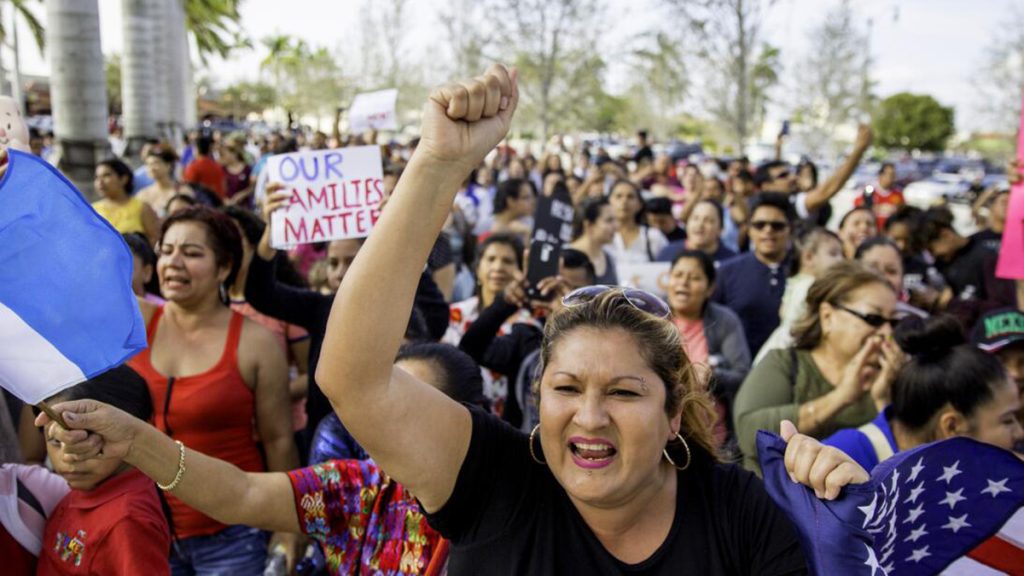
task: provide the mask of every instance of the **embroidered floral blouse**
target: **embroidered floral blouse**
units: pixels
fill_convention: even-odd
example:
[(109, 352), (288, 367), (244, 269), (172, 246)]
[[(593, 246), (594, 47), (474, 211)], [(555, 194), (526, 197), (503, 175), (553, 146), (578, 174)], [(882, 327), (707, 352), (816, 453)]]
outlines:
[(435, 567), (443, 565), (444, 558), (432, 558), (445, 554), (441, 537), (428, 524), (416, 501), (405, 488), (391, 479), (371, 462), (354, 460), (332, 460), (317, 465), (289, 472), (299, 521), (303, 533), (319, 542), (324, 553), (329, 573), (333, 575), (365, 575), (408, 576), (433, 573)]

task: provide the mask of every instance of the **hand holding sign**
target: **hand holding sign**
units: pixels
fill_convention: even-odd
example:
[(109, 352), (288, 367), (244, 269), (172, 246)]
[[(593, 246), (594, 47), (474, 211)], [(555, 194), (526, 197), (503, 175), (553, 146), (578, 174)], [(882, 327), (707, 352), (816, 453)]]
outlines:
[(516, 69), (510, 71), (500, 64), (493, 64), (486, 74), (471, 81), (449, 84), (434, 90), (424, 108), (420, 142), (417, 153), (427, 155), (429, 159), (440, 165), (451, 165), (459, 171), (467, 173), (478, 165), (482, 160), (507, 134), (519, 99)]
[(379, 217), (379, 206), (383, 198), (383, 177), (380, 150), (376, 145), (329, 150), (318, 150), (279, 155), (270, 158), (266, 168), (269, 180), (283, 184), (284, 190), (290, 193), (290, 204), (288, 210), (278, 210), (271, 215), (272, 230), (271, 245), (277, 249), (302, 244), (368, 236)]
[(285, 186), (279, 182), (272, 182), (267, 185), (264, 199), (262, 203), (262, 215), (266, 226), (257, 248), (257, 256), (269, 262), (274, 258), (276, 251), (272, 244), (273, 213), (278, 210), (287, 207), (291, 201), (291, 194), (285, 190)]

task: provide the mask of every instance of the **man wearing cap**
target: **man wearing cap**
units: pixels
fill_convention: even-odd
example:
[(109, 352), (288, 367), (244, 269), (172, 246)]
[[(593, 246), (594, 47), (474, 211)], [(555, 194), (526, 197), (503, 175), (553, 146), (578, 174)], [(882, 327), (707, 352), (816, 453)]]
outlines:
[[(976, 346), (987, 353), (996, 355), (1002, 363), (1011, 379), (1016, 383), (1020, 391), (1024, 396), (1024, 313), (1016, 309), (1005, 308), (985, 313), (975, 325), (972, 340)], [(1024, 412), (1018, 414), (1018, 418), (1024, 418)]]

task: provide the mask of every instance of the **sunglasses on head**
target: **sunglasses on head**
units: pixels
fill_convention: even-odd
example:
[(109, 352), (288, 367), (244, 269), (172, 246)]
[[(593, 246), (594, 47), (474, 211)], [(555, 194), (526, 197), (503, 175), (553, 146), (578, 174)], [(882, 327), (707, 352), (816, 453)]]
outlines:
[(656, 296), (643, 290), (618, 286), (600, 285), (591, 285), (574, 290), (562, 298), (562, 304), (567, 307), (571, 307), (587, 303), (603, 293), (610, 291), (616, 291), (620, 292), (624, 300), (640, 311), (662, 318), (670, 317), (671, 312), (667, 304)]
[(903, 318), (887, 318), (879, 314), (869, 313), (863, 313), (839, 304), (833, 304), (833, 306), (848, 313), (857, 317), (874, 328), (879, 328), (888, 323), (894, 330), (896, 326)]
[(780, 232), (788, 228), (789, 226), (788, 222), (778, 221), (771, 221), (759, 220), (757, 221), (752, 221), (749, 225), (753, 228), (760, 231), (770, 227), (772, 231)]

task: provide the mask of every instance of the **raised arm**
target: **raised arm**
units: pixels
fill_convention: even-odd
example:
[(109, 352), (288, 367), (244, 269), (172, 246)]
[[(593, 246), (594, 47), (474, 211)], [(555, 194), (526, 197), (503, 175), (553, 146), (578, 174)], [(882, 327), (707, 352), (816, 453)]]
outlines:
[[(273, 531), (300, 533), (291, 484), (286, 472), (248, 473), (229, 463), (186, 448), (185, 459), (186, 470), (171, 493), (190, 506), (225, 524), (243, 524)], [(68, 431), (52, 424), (44, 413), (35, 421), (38, 425), (53, 426), (52, 435), (67, 445), (66, 460), (77, 460), (73, 453), (81, 456), (74, 466), (83, 470), (101, 463), (103, 459), (122, 459), (155, 481), (164, 485), (170, 485), (177, 475), (180, 457), (179, 447), (173, 440), (152, 426), (114, 407), (92, 400), (79, 400), (55, 405), (54, 409), (61, 413), (72, 430)]]
[(261, 313), (310, 330), (316, 330), (322, 321), (322, 314), (329, 304), (330, 296), (323, 295), (311, 290), (287, 286), (276, 279), (276, 259), (279, 252), (270, 246), (271, 230), (271, 215), (273, 211), (283, 208), (290, 203), (290, 196), (280, 183), (269, 183), (263, 210), (264, 219), (267, 224), (250, 265), (245, 288), (246, 301)]
[(828, 203), (832, 197), (839, 192), (856, 169), (872, 140), (872, 132), (869, 126), (861, 124), (858, 128), (858, 132), (853, 149), (842, 165), (823, 183), (808, 193), (806, 199), (806, 207), (808, 211), (814, 211)]
[(393, 367), (393, 360), (405, 332), (418, 280), (431, 248), (451, 208), (456, 192), (469, 173), (506, 136), (519, 98), (514, 74), (501, 65), (493, 65), (484, 76), (434, 90), (424, 108), (421, 140), (382, 216), (349, 270), (334, 301), (315, 378), (350, 432), (389, 475), (410, 488), (428, 512), (437, 511), (449, 498), (469, 444), (472, 424), (468, 410), (436, 389)]

